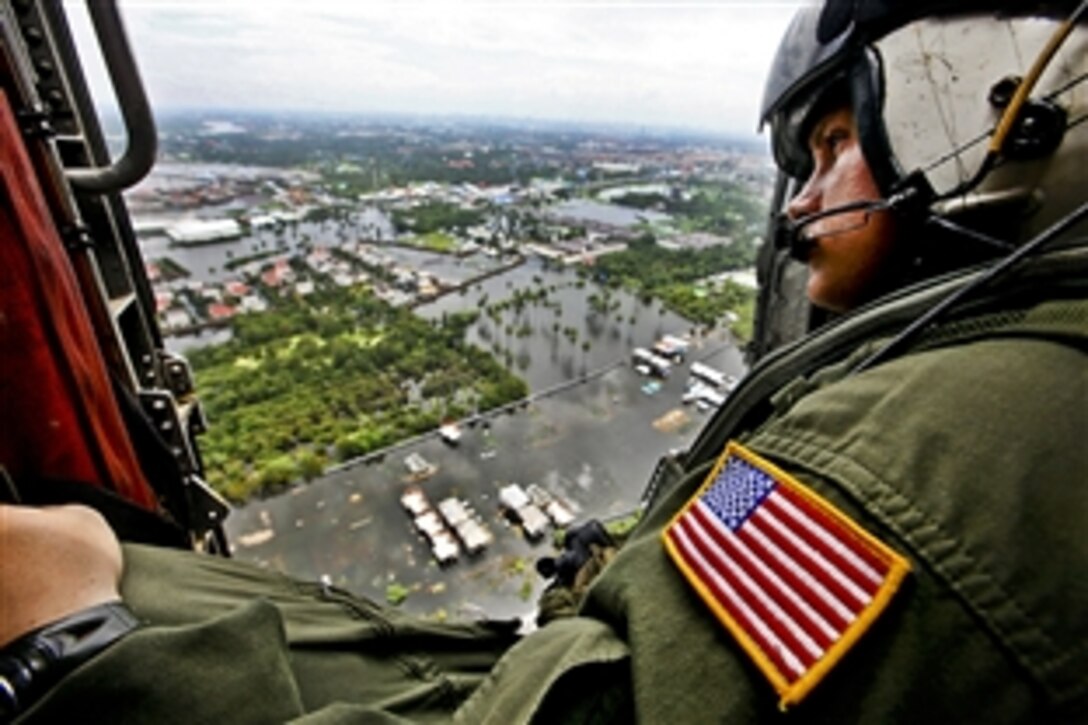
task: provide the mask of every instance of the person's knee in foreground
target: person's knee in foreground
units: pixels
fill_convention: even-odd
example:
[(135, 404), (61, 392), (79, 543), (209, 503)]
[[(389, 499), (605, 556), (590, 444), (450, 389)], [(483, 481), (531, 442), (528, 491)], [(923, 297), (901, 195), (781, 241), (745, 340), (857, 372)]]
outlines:
[(121, 599), (118, 588), (122, 570), (122, 556), (119, 542), (103, 518), (92, 509), (77, 505), (40, 509), (0, 504), (0, 648), (24, 634), (82, 609)]

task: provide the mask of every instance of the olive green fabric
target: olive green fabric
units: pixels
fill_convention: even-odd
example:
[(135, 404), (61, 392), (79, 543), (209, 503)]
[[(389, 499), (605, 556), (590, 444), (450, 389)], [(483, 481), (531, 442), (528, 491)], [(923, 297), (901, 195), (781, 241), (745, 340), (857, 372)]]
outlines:
[[(746, 444), (792, 473), (913, 562), (913, 571), (885, 614), (790, 717), (823, 722), (1047, 722), (1084, 719), (1088, 690), (1088, 582), (1088, 548), (1081, 528), (1088, 517), (1088, 382), (1084, 349), (1088, 346), (1088, 308), (1083, 301), (1043, 305), (1002, 318), (963, 320), (956, 331), (931, 335), (923, 350), (849, 378), (846, 373), (880, 343), (866, 344), (852, 356), (780, 391), (771, 420), (744, 437)], [(648, 513), (638, 531), (591, 588), (579, 618), (610, 624), (583, 659), (566, 665), (572, 672), (623, 642), (629, 654), (614, 665), (631, 673), (629, 683), (600, 675), (599, 709), (613, 706), (614, 721), (623, 721), (623, 708), (633, 706), (639, 722), (745, 722), (781, 719), (774, 690), (677, 573), (660, 544), (660, 531), (703, 481), (710, 462), (705, 462)], [(460, 711), (467, 721), (529, 720), (537, 706), (521, 679), (507, 674), (548, 668), (538, 657), (547, 645), (573, 652), (571, 633), (547, 628), (515, 647)], [(546, 700), (563, 701), (565, 678), (558, 677)], [(516, 692), (524, 696), (521, 709), (508, 710)]]
[(741, 436), (747, 445), (791, 472), (912, 562), (913, 571), (881, 617), (806, 700), (783, 716), (773, 689), (677, 572), (660, 543), (660, 530), (697, 489), (713, 461), (700, 461), (645, 514), (637, 530), (591, 585), (578, 616), (556, 620), (518, 642), (502, 627), (428, 624), (343, 593), (299, 583), (240, 563), (126, 546), (125, 600), (148, 625), (74, 672), (29, 714), (28, 721), (278, 722), (301, 716), (308, 723), (455, 721), (469, 723), (570, 722), (700, 723), (799, 720), (815, 722), (1083, 722), (1088, 701), (1088, 548), (1080, 528), (1088, 518), (1088, 388), (1088, 306), (1082, 301), (1056, 301), (1015, 310), (986, 310), (927, 335), (910, 353), (853, 377), (847, 372), (879, 344), (876, 340), (778, 392), (770, 418)]
[(411, 722), (443, 721), (483, 679), (498, 658), (516, 639), (516, 622), (449, 624), (428, 622), (335, 589), (298, 581), (239, 562), (184, 552), (139, 546), (124, 546), (123, 599), (146, 626), (74, 672), (26, 715), (27, 722), (280, 722), (311, 712), (318, 722), (396, 722), (409, 713)]
[(284, 722), (303, 713), (301, 698), (289, 664), (282, 623), (274, 607), (264, 601), (254, 601), (227, 614), (189, 626), (148, 628), (136, 631), (62, 680), (49, 694), (24, 715), (27, 722), (89, 722), (116, 723), (136, 721), (163, 723), (261, 723)]

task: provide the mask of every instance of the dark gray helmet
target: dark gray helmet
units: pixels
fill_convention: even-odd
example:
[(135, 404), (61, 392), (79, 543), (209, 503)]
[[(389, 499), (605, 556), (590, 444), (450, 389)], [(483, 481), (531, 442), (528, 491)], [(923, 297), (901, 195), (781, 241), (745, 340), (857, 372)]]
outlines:
[(767, 79), (760, 120), (770, 125), (775, 161), (784, 172), (803, 180), (812, 165), (806, 143), (808, 131), (830, 93), (839, 93), (852, 105), (863, 151), (880, 189), (887, 196), (899, 190), (908, 178), (930, 186), (944, 213), (1019, 203), (1020, 238), (1061, 216), (1086, 197), (1084, 158), (1088, 157), (1088, 124), (1078, 123), (1088, 112), (1088, 36), (1078, 24), (1046, 66), (1004, 147), (997, 169), (978, 174), (987, 154), (987, 143), (1013, 92), (1062, 22), (1078, 8), (1078, 2), (1021, 2), (850, 0), (828, 0), (822, 5), (801, 9), (785, 35)]

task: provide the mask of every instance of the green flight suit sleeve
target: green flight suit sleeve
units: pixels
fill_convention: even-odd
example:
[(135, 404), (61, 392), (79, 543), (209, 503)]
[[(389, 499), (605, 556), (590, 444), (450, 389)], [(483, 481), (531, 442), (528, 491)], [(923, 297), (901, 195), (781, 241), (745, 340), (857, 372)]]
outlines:
[[(979, 339), (911, 354), (854, 377), (825, 381), (793, 402), (743, 442), (819, 493), (865, 529), (910, 560), (913, 570), (886, 610), (789, 718), (822, 722), (1051, 722), (1079, 720), (1088, 705), (1088, 624), (1082, 614), (1088, 607), (1088, 550), (1079, 529), (1088, 518), (1086, 368), (1082, 348), (1029, 334)], [(585, 713), (625, 713), (617, 698), (625, 694), (639, 723), (766, 722), (782, 720), (773, 688), (673, 566), (659, 541), (662, 529), (708, 474), (703, 466), (669, 491), (590, 589), (578, 618), (552, 623), (514, 648), (465, 706), (466, 722), (493, 709), (511, 721), (563, 721), (563, 702), (576, 706), (575, 721), (608, 721)], [(583, 684), (589, 676), (600, 682), (598, 697), (587, 699)], [(593, 631), (556, 628), (580, 620), (593, 620)]]
[[(992, 702), (1022, 691), (1024, 701), (1061, 711), (1088, 695), (1088, 629), (1082, 614), (1088, 603), (1088, 587), (1077, 573), (1088, 572), (1088, 550), (1079, 531), (1088, 513), (1088, 457), (1085, 446), (1088, 418), (1085, 354), (1077, 347), (1027, 335), (988, 339), (905, 357), (808, 397), (749, 441), (752, 448), (792, 469), (861, 517), (917, 563), (914, 592), (906, 598), (947, 597), (957, 607), (940, 607), (934, 598), (930, 619), (918, 625), (918, 658), (911, 677), (944, 678), (949, 691)], [(969, 636), (989, 639), (991, 649), (951, 670), (958, 649), (947, 644)], [(999, 682), (1002, 693), (988, 692)]]
[[(544, 721), (580, 722), (593, 720), (586, 715), (599, 704), (604, 709), (599, 720), (606, 722), (618, 721), (608, 716), (627, 707), (628, 678), (617, 679), (613, 673), (625, 671), (628, 650), (626, 644), (606, 624), (587, 617), (574, 617), (555, 620), (513, 647), (494, 668), (490, 676), (455, 714), (455, 723), (505, 725), (530, 722), (545, 705), (545, 699), (552, 696), (547, 708), (553, 715)], [(583, 717), (574, 717), (574, 708), (582, 711)]]

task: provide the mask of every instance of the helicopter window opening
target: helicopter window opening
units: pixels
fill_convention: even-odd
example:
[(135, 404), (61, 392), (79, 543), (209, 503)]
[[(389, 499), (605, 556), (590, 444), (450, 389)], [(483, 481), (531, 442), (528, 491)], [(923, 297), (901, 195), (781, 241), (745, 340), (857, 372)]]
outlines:
[[(497, 591), (460, 591), (456, 574), (534, 558), (534, 543), (575, 521), (635, 512), (642, 485), (659, 456), (692, 440), (703, 417), (729, 395), (746, 368), (735, 332), (752, 323), (755, 250), (763, 237), (774, 172), (765, 141), (754, 130), (765, 72), (794, 5), (587, 3), (549, 7), (531, 3), (400, 6), (290, 3), (119, 3), (120, 10), (160, 132), (159, 159), (152, 175), (124, 196), (153, 289), (166, 350), (190, 357), (195, 393), (210, 422), (197, 440), (208, 485), (237, 505), (224, 524), (235, 554), (380, 598), (396, 595), (418, 611), (470, 599), (494, 616), (531, 607), (534, 581), (512, 564)], [(83, 3), (63, 4), (111, 149), (118, 149), (117, 108)], [(716, 387), (692, 378), (693, 361), (714, 369), (729, 383)], [(374, 563), (363, 572), (342, 565), (361, 546)], [(401, 498), (413, 485), (423, 494), (420, 511), (405, 512)], [(498, 496), (511, 485), (529, 493), (516, 507)]]

